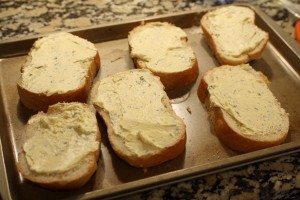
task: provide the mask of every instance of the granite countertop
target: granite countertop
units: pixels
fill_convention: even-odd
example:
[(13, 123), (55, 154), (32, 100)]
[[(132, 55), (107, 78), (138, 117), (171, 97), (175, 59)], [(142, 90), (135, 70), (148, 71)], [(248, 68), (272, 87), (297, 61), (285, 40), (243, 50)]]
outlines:
[(293, 34), (292, 26), (295, 21), (286, 9), (285, 9), (275, 0), (260, 0), (256, 1), (238, 0), (217, 0), (213, 1), (205, 0), (155, 0), (151, 1), (141, 0), (79, 0), (75, 1), (69, 0), (41, 0), (37, 1), (1, 1), (0, 12), (0, 39), (5, 40), (13, 38), (19, 38), (25, 36), (77, 28), (89, 27), (95, 25), (104, 24), (104, 23), (121, 21), (125, 19), (139, 19), (160, 14), (173, 13), (181, 11), (232, 3), (250, 3), (253, 5), (258, 6), (276, 21), (282, 27), (289, 33)]
[[(0, 35), (1, 41), (3, 41), (57, 31), (67, 30), (78, 28), (89, 27), (110, 22), (117, 22), (126, 19), (138, 19), (159, 14), (174, 13), (179, 11), (190, 10), (223, 4), (240, 3), (250, 3), (259, 7), (286, 31), (293, 37), (293, 26), (296, 19), (275, 0), (266, 0), (250, 1), (242, 0), (238, 1), (230, 0), (209, 1), (203, 0), (155, 0), (151, 1), (143, 0), (80, 0), (76, 1), (68, 0), (40, 0), (38, 1), (0, 1)], [(216, 199), (300, 199), (300, 153), (293, 154), (238, 168), (219, 173), (213, 174), (183, 182), (178, 183), (136, 194), (124, 199)], [(300, 3), (299, 0), (293, 2)]]

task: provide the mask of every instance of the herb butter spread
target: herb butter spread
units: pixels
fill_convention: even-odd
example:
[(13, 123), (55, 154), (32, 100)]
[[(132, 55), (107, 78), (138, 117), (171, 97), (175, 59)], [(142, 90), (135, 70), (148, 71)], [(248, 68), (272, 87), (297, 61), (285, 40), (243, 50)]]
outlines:
[(175, 113), (171, 108), (167, 108), (162, 101), (167, 97), (159, 80), (159, 78), (153, 75), (148, 70), (130, 70), (115, 74), (102, 80), (97, 88), (93, 103), (105, 111), (109, 115), (114, 134), (123, 139), (127, 151), (134, 155), (141, 156), (158, 151), (169, 146), (174, 145), (179, 138), (182, 130), (180, 128), (183, 122)]
[(280, 107), (280, 105), (269, 89), (267, 85), (261, 78), (257, 72), (247, 64), (237, 66), (223, 66), (208, 74), (206, 79), (208, 84), (208, 88), (210, 95), (211, 106), (215, 106), (219, 107), (237, 121), (240, 129), (242, 130), (244, 135), (253, 135), (258, 134), (263, 135), (281, 133), (285, 130), (288, 130), (288, 124), (289, 124), (287, 115), (284, 109)]
[(99, 142), (96, 140), (98, 132), (97, 122), (93, 113), (83, 109), (81, 105), (75, 104), (63, 104), (63, 111), (52, 114), (45, 114), (41, 112), (29, 120), (27, 128), (35, 132), (34, 136), (26, 141), (23, 147), (26, 157), (27, 162), (31, 170), (40, 173), (64, 172), (70, 169), (88, 154), (95, 151), (99, 148)]
[(36, 93), (43, 93), (49, 96), (55, 93), (61, 94), (78, 88), (83, 82), (88, 74), (89, 67), (97, 53), (97, 50), (93, 44), (81, 38), (68, 33), (56, 33), (40, 39), (35, 42), (30, 53), (31, 59), (26, 67), (22, 68), (21, 85), (25, 88)]
[(252, 10), (248, 8), (239, 6), (228, 6), (209, 12), (207, 15), (207, 27), (208, 31), (215, 42), (216, 47), (217, 51), (225, 55), (234, 57), (238, 57), (243, 54), (250, 52), (256, 48), (267, 37), (267, 33), (258, 28), (254, 23), (254, 14)]
[(129, 35), (129, 43), (131, 47), (131, 55), (133, 58), (137, 58), (143, 62), (146, 67), (152, 71), (170, 73), (183, 71), (187, 69), (192, 68), (192, 66), (195, 61), (195, 57), (192, 48), (188, 45), (186, 40), (187, 36), (185, 32), (181, 29), (172, 25), (165, 23), (161, 23), (149, 23), (139, 28)]

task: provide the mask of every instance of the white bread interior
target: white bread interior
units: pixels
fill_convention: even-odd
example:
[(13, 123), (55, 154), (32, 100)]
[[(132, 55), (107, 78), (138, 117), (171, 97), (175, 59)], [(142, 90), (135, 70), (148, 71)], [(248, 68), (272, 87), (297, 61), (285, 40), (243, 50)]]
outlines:
[(94, 78), (100, 67), (100, 59), (99, 54), (93, 43), (69, 33), (63, 32), (51, 34), (38, 40), (33, 44), (24, 64), (21, 69), (21, 75), (17, 83), (17, 87), (21, 102), (28, 108), (39, 111), (46, 111), (49, 105), (52, 105), (59, 102), (70, 102), (75, 101), (85, 103)]
[(242, 64), (254, 59), (258, 59), (261, 55), (268, 41), (269, 37), (268, 33), (264, 31), (255, 25), (255, 12), (251, 9), (247, 7), (231, 5), (213, 9), (205, 14), (200, 20), (200, 24), (203, 30), (204, 35), (213, 53), (216, 57), (220, 64), (237, 65)]
[(138, 68), (151, 70), (155, 75), (159, 76), (166, 90), (181, 88), (192, 83), (197, 79), (199, 72), (197, 60), (196, 56), (194, 52), (187, 42), (188, 40), (186, 33), (180, 28), (166, 22), (149, 22), (151, 23), (142, 24), (136, 27), (131, 31), (129, 32), (128, 39), (130, 50), (130, 54)]
[(97, 163), (99, 155), (101, 138), (95, 114), (92, 111), (87, 104), (74, 102), (70, 103), (60, 103), (50, 106), (47, 113), (40, 112), (30, 118), (26, 126), (24, 135), (25, 139), (22, 149), (18, 156), (18, 161), (17, 165), (18, 169), (24, 178), (29, 180), (44, 187), (54, 189), (72, 189), (81, 187), (86, 184), (97, 169)]
[(198, 90), (198, 97), (207, 107), (215, 129), (216, 134), (221, 141), (232, 149), (242, 152), (247, 152), (265, 148), (280, 144), (284, 141), (288, 133), (289, 127), (289, 119), (288, 114), (281, 106), (281, 105), (269, 89), (267, 83), (267, 78), (261, 73), (256, 71), (248, 64), (233, 66), (226, 65), (207, 71), (202, 78)]
[(137, 167), (145, 168), (155, 166), (172, 159), (176, 157), (184, 151), (186, 139), (186, 130), (185, 125), (182, 119), (178, 117), (172, 108), (168, 97), (163, 88), (163, 86), (158, 77), (153, 75), (149, 70), (133, 69), (117, 73), (103, 79), (99, 82), (95, 84), (92, 90), (91, 97), (94, 106), (105, 122), (110, 143), (113, 149), (117, 155), (131, 165)]

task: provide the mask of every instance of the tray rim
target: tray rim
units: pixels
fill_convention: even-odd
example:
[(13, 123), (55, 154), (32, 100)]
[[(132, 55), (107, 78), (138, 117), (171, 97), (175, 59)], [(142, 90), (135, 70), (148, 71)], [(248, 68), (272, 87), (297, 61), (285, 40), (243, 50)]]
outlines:
[[(199, 16), (195, 14), (204, 13), (202, 12), (208, 9), (202, 8), (194, 9), (194, 10), (175, 12), (177, 13), (170, 13), (154, 16), (146, 17), (142, 19), (127, 19), (123, 21), (113, 22), (109, 22), (101, 25), (95, 25), (87, 27), (68, 29), (67, 30), (53, 31), (45, 33), (42, 33), (34, 35), (25, 36), (21, 38), (13, 38), (2, 41), (0, 41), (0, 58), (7, 58), (20, 56), (25, 55), (29, 52), (30, 48), (36, 39), (44, 37), (50, 34), (61, 32), (68, 32), (88, 40), (94, 43), (96, 43), (124, 38), (126, 36), (117, 36), (101, 38), (96, 38), (93, 36), (87, 36), (87, 32), (91, 33), (96, 31), (106, 29), (104, 30), (109, 30), (117, 28), (120, 26), (124, 26), (133, 27), (129, 29), (129, 30), (143, 22), (158, 21), (167, 21), (171, 23), (182, 16), (192, 16), (190, 17)], [(9, 47), (16, 45), (21, 45), (26, 43), (30, 43), (30, 47), (28, 49), (28, 44), (26, 47), (22, 47), (20, 51), (13, 49), (11, 53)], [(187, 21), (189, 22), (184, 26), (188, 27), (195, 23), (196, 18), (191, 21)], [(5, 49), (9, 51), (9, 53), (5, 53)]]
[[(116, 187), (96, 190), (79, 195), (71, 196), (70, 199), (76, 199), (103, 198), (108, 199), (122, 197), (132, 194), (183, 181), (185, 181), (215, 173), (226, 171), (239, 167), (248, 165), (294, 153), (300, 152), (300, 141), (291, 142), (257, 151), (257, 152), (262, 153), (257, 157), (250, 153), (237, 155), (226, 160), (216, 161), (212, 163), (190, 167), (191, 168), (182, 169), (130, 182), (121, 184)], [(295, 55), (300, 61), (300, 45), (294, 41), (292, 37), (287, 33), (269, 17), (256, 6), (241, 4), (238, 5), (246, 6), (252, 8), (273, 31), (286, 45)], [(192, 15), (198, 16), (216, 7), (208, 7), (210, 8), (197, 9), (190, 11), (185, 11), (169, 14), (162, 15), (155, 17), (149, 17), (142, 20), (143, 21), (150, 21), (164, 19), (168, 19), (173, 16)], [(137, 24), (141, 22), (141, 20), (130, 20), (117, 23), (113, 23), (97, 26), (85, 28), (73, 29), (65, 32), (70, 32), (76, 35), (88, 30), (91, 31), (94, 29), (108, 28), (126, 24)], [(22, 41), (35, 40), (40, 37), (50, 34), (51, 33), (41, 34), (20, 39), (15, 39), (8, 41), (0, 42), (0, 46)], [(7, 175), (5, 168), (1, 137), (0, 138), (0, 164), (4, 164), (0, 168), (0, 172), (4, 172), (6, 182), (7, 180)], [(3, 199), (11, 199), (9, 187), (7, 182), (5, 186), (0, 188), (1, 194)], [(2, 92), (1, 84), (0, 86), (0, 91)], [(0, 60), (2, 55), (0, 51)], [(159, 183), (156, 181), (159, 177)], [(211, 167), (212, 164), (215, 167)]]
[[(2, 49), (5, 47), (26, 41), (33, 42), (39, 38), (46, 36), (53, 33), (60, 32), (68, 32), (87, 39), (83, 33), (87, 31), (94, 31), (98, 29), (112, 28), (117, 26), (124, 25), (133, 24), (134, 26), (143, 22), (156, 21), (161, 20), (165, 20), (172, 21), (172, 17), (177, 17), (191, 15), (191, 16), (196, 15), (198, 16), (210, 10), (214, 9), (218, 7), (231, 6), (231, 5), (242, 6), (248, 7), (254, 10), (256, 14), (258, 14), (263, 20), (269, 24), (271, 24), (270, 27), (275, 32), (279, 33), (280, 38), (300, 57), (300, 48), (297, 42), (293, 39), (291, 35), (289, 34), (272, 19), (268, 16), (257, 6), (249, 4), (243, 3), (236, 3), (232, 4), (216, 6), (198, 8), (185, 11), (180, 11), (173, 13), (168, 13), (155, 16), (146, 17), (142, 19), (127, 19), (123, 21), (109, 22), (101, 25), (94, 25), (86, 27), (68, 29), (48, 32), (46, 33), (41, 33), (33, 35), (28, 35), (21, 38), (12, 38), (0, 41), (0, 58), (6, 58), (23, 55), (28, 52), (16, 52), (8, 54), (3, 53)], [(101, 39), (98, 41), (107, 41)], [(99, 42), (93, 40), (90, 42)], [(194, 24), (193, 22), (189, 24)]]

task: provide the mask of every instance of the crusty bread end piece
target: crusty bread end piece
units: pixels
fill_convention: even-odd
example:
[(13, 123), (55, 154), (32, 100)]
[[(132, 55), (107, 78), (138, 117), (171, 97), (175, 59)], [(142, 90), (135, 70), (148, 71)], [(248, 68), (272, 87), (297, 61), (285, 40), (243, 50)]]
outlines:
[(226, 65), (207, 71), (202, 78), (198, 90), (198, 96), (200, 100), (207, 108), (217, 136), (219, 140), (232, 149), (242, 152), (248, 152), (273, 146), (283, 143), (288, 133), (289, 127), (289, 122), (288, 113), (284, 110), (268, 88), (267, 83), (267, 78), (261, 73), (256, 71), (247, 64), (235, 66)]
[(21, 102), (28, 108), (38, 111), (46, 111), (49, 106), (59, 102), (80, 102), (85, 103), (86, 101), (95, 76), (100, 68), (100, 57), (98, 51), (92, 43), (69, 33), (56, 33), (40, 39), (35, 42), (28, 55), (24, 64), (21, 69), (21, 76), (17, 83), (17, 87)]
[(231, 5), (213, 9), (205, 14), (200, 20), (200, 24), (203, 30), (204, 35), (213, 53), (221, 65), (237, 65), (249, 62), (248, 61), (260, 58), (267, 43), (270, 35), (255, 25), (255, 12), (250, 8), (242, 6), (235, 6)]
[(17, 165), (18, 169), (24, 178), (44, 187), (52, 189), (73, 189), (81, 187), (88, 182), (97, 169), (97, 165), (100, 149), (101, 138), (100, 133), (95, 115), (87, 104), (73, 102), (71, 103), (60, 103), (50, 106), (47, 113), (41, 112), (31, 117), (26, 125), (24, 136), (25, 140), (22, 150), (18, 155), (18, 161)]
[(187, 42), (188, 40), (186, 33), (180, 28), (166, 22), (152, 22), (139, 25), (129, 32), (128, 39), (131, 56), (137, 68), (150, 70), (155, 75), (159, 76), (166, 90), (169, 90), (181, 88), (193, 83), (197, 79), (199, 72), (197, 59), (195, 54)]
[(110, 143), (115, 153), (121, 158), (131, 165), (136, 167), (145, 168), (155, 166), (179, 156), (185, 150), (186, 136), (186, 128), (182, 119), (176, 115), (172, 108), (168, 97), (163, 89), (163, 86), (158, 77), (153, 75), (149, 70), (134, 69), (129, 71), (120, 72), (105, 78), (93, 86), (91, 97), (94, 106), (104, 121), (107, 127), (107, 132)]

